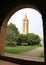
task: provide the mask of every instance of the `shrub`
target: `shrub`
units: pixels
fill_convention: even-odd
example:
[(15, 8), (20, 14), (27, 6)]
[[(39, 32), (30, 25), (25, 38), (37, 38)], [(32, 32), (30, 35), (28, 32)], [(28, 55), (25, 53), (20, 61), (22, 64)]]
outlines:
[(32, 33), (27, 35), (28, 39), (27, 38), (28, 45), (30, 45), (39, 44), (40, 42), (40, 37), (37, 35)]
[(40, 42), (40, 37), (38, 35), (31, 33), (30, 34), (24, 35), (20, 35), (19, 39), (18, 37), (17, 45), (30, 45), (39, 44)]
[(10, 46), (15, 47), (17, 44), (17, 42), (12, 42), (6, 41), (6, 46)]

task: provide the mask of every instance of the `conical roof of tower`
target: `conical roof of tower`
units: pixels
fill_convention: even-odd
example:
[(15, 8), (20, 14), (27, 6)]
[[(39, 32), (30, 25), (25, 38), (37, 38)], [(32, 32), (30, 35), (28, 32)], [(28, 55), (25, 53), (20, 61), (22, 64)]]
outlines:
[(25, 20), (28, 20), (27, 15), (26, 13), (23, 19)]

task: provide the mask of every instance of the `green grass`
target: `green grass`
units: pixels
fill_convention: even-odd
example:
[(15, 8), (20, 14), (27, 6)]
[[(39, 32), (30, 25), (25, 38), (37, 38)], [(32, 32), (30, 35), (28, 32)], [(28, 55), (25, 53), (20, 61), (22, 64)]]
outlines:
[(39, 45), (35, 45), (33, 46), (22, 46), (10, 47), (5, 47), (4, 52), (9, 53), (15, 54), (19, 54), (23, 52), (35, 49), (41, 46)]
[(40, 55), (41, 58), (44, 58), (44, 53), (43, 51)]

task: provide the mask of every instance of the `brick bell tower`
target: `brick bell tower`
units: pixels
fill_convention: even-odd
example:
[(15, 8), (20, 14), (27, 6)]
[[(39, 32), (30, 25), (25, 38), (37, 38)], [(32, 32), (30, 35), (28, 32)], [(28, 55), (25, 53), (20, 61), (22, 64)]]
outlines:
[(27, 14), (25, 14), (25, 15), (22, 22), (22, 34), (27, 34), (28, 32), (28, 21)]

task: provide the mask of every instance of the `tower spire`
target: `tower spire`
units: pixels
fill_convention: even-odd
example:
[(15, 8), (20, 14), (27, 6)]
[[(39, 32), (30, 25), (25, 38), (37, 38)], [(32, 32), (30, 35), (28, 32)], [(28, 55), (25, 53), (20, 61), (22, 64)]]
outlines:
[(26, 12), (25, 15), (23, 19), (26, 20), (28, 19), (27, 16)]

